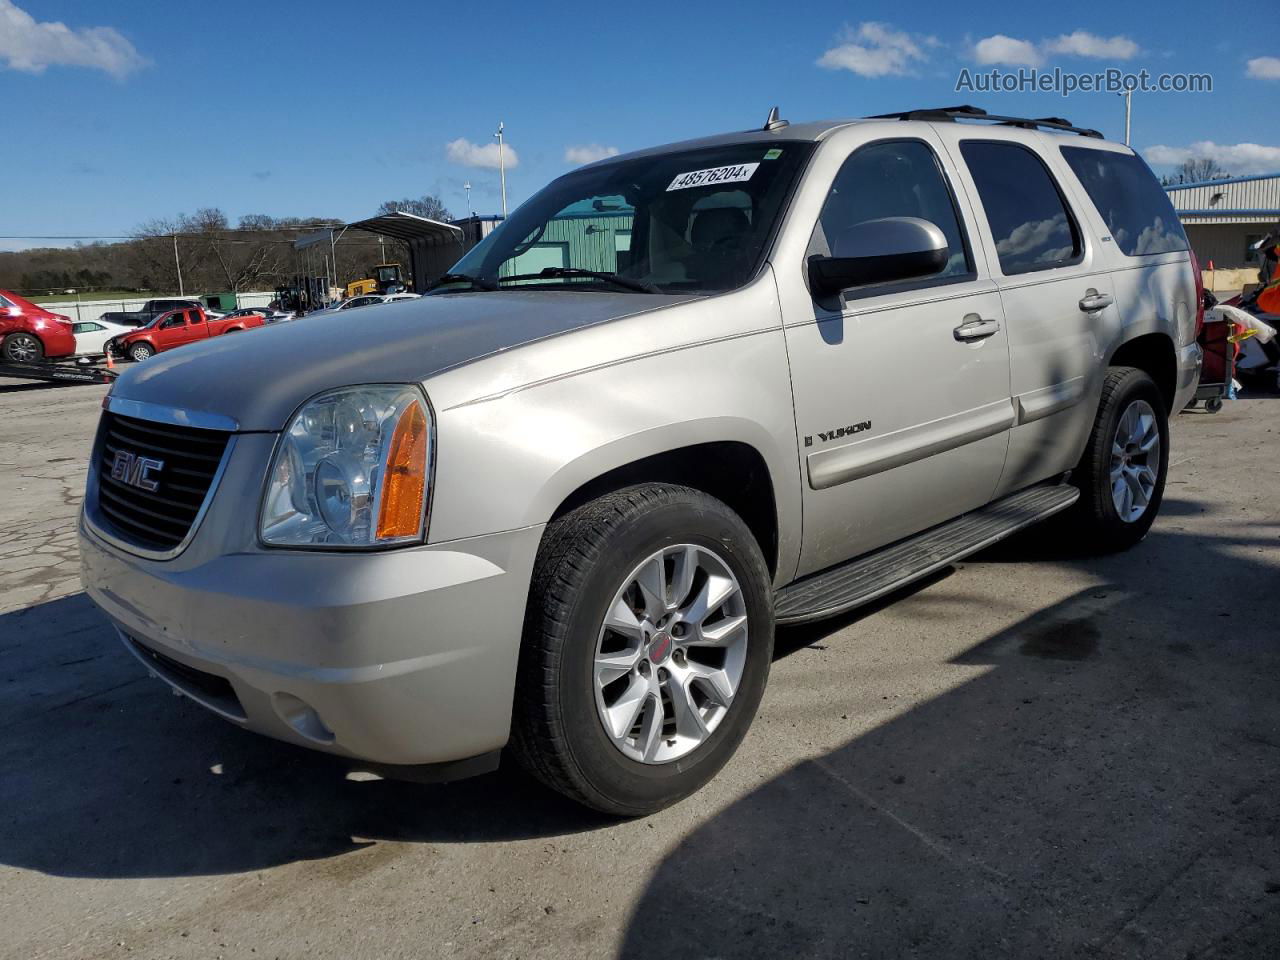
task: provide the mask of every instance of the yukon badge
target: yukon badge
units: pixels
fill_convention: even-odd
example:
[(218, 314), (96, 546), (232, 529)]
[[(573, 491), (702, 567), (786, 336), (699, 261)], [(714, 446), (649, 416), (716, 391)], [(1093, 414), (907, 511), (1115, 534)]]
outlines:
[(163, 461), (143, 456), (124, 450), (117, 450), (114, 455), (110, 475), (113, 479), (148, 492), (155, 492), (158, 487), (158, 481), (152, 478), (152, 474), (158, 474), (164, 467)]
[[(827, 442), (866, 431), (871, 428), (872, 422), (868, 420), (843, 427), (835, 428), (825, 432), (818, 432), (817, 437), (823, 442)], [(814, 443), (814, 437), (808, 434), (804, 439), (804, 447), (811, 447)]]

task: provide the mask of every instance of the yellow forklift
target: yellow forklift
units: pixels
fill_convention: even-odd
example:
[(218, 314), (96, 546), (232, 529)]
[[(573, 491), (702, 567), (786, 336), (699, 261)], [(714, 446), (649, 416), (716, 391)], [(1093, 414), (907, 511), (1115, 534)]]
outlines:
[(402, 266), (398, 263), (382, 263), (373, 268), (373, 277), (354, 281), (348, 284), (346, 288), (346, 295), (348, 299), (357, 296), (379, 293), (391, 293), (403, 291), (407, 288), (403, 275)]

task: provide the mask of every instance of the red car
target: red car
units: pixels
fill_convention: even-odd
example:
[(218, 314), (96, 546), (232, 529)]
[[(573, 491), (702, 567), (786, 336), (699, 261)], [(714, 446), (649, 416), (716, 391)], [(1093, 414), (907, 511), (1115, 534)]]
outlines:
[(141, 328), (114, 338), (106, 344), (106, 350), (114, 357), (126, 357), (135, 361), (142, 361), (157, 353), (216, 336), (263, 326), (266, 320), (260, 314), (238, 315), (233, 317), (209, 318), (201, 308), (191, 307), (163, 313)]
[(76, 351), (71, 318), (48, 311), (9, 291), (0, 290), (0, 360), (12, 363), (34, 363), (45, 359), (70, 356)]

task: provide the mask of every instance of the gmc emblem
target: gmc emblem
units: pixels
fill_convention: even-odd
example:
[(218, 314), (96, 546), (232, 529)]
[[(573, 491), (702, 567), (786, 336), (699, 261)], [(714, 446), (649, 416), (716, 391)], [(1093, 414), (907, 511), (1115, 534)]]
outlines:
[(113, 479), (149, 492), (156, 492), (159, 483), (150, 474), (158, 473), (163, 469), (164, 461), (138, 455), (128, 451), (120, 450), (114, 454), (110, 474)]

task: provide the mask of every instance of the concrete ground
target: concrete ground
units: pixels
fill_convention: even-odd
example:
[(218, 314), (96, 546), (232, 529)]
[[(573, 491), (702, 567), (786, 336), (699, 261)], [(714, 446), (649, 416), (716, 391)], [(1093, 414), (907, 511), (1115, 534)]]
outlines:
[(102, 387), (0, 387), (0, 803), (0, 956), (16, 958), (217, 957), (948, 957), (1270, 957), (1280, 952), (1280, 400), (1230, 402), (1222, 414), (1184, 413), (1174, 424), (1171, 478), (1162, 514), (1147, 541), (1127, 554), (1100, 559), (1071, 556), (1038, 530), (854, 617), (782, 635), (762, 711), (739, 754), (708, 789), (659, 816), (620, 824), (580, 810), (511, 772), (442, 787), (348, 780), (336, 761), (241, 732), (152, 681), (115, 641), (77, 584), (73, 524)]

